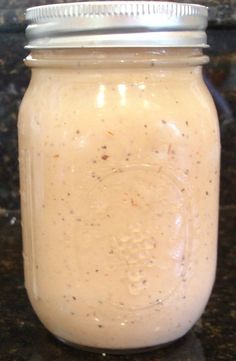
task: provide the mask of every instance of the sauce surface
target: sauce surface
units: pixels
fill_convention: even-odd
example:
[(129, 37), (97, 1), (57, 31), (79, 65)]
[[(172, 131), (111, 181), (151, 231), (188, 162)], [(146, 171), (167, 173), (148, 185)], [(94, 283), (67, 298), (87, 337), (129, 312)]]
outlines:
[[(123, 349), (147, 347), (169, 342), (180, 337), (188, 331), (201, 315), (209, 298), (215, 275), (218, 215), (219, 169), (219, 140), (217, 116), (214, 105), (202, 78), (200, 65), (162, 65), (162, 61), (181, 63), (191, 50), (171, 50), (162, 56), (144, 50), (135, 53), (135, 62), (130, 61), (130, 55), (124, 50), (119, 54), (111, 52), (84, 67), (79, 64), (81, 54), (74, 52), (64, 54), (65, 62), (72, 61), (78, 65), (69, 67), (44, 65), (34, 68), (31, 83), (21, 106), (19, 122), (21, 193), (26, 287), (32, 304), (41, 321), (56, 336), (79, 345), (111, 349)], [(114, 57), (127, 61), (129, 65), (113, 64)], [(53, 51), (49, 61), (56, 60)], [(106, 66), (100, 66), (106, 57)]]

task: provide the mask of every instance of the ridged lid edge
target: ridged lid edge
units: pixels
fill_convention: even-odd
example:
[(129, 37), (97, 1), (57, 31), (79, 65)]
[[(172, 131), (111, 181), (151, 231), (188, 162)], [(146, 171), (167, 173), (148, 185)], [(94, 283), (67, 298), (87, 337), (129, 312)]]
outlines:
[(202, 5), (181, 3), (152, 1), (112, 1), (108, 2), (104, 1), (92, 1), (90, 2), (83, 2), (59, 4), (46, 5), (28, 8), (26, 11), (26, 20), (32, 23), (40, 23), (55, 18), (59, 19), (83, 16), (128, 16), (167, 15), (171, 17), (199, 16), (208, 17), (208, 8)]

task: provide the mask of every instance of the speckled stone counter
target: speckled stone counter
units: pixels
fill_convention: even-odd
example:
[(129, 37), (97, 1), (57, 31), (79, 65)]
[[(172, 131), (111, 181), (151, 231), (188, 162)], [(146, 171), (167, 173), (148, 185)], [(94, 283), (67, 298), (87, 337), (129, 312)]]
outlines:
[(210, 27), (208, 31), (208, 37), (211, 48), (207, 50), (211, 58), (210, 64), (204, 68), (204, 78), (214, 98), (219, 115), (222, 149), (221, 176), (221, 202), (219, 244), (219, 257), (216, 283), (206, 311), (200, 321), (187, 336), (167, 348), (140, 355), (132, 355), (114, 356), (89, 353), (72, 349), (62, 344), (49, 334), (41, 324), (33, 312), (24, 289), (20, 221), (19, 211), (3, 211), (2, 209), (14, 210), (19, 208), (17, 145), (17, 115), (20, 102), (30, 78), (30, 71), (24, 65), (22, 59), (28, 54), (24, 49), (25, 40), (24, 33), (25, 26), (24, 17), (24, 9), (30, 6), (52, 3), (71, 2), (71, 0), (0, 0), (0, 7), (0, 196), (0, 361), (117, 361), (236, 361), (236, 355), (236, 208), (236, 0), (184, 0), (184, 2), (200, 3), (209, 6)]
[(203, 316), (196, 326), (182, 339), (166, 348), (144, 354), (115, 356), (102, 354), (95, 354), (73, 349), (61, 343), (48, 333), (36, 317), (29, 303), (24, 287), (21, 248), (21, 239), (19, 213), (13, 212), (7, 213), (3, 211), (0, 215), (0, 242), (1, 246), (0, 259), (0, 288), (1, 292), (0, 303), (0, 361), (93, 361), (97, 360), (114, 361), (236, 361), (236, 289), (235, 285), (236, 273), (236, 237), (235, 233), (236, 217), (236, 206), (229, 206), (221, 209), (220, 216), (219, 247), (219, 256), (217, 276), (215, 286), (207, 308)]

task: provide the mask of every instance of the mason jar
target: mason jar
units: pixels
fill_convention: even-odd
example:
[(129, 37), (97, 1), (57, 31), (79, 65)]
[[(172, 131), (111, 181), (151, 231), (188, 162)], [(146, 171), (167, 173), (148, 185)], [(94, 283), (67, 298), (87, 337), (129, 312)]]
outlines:
[(204, 6), (175, 3), (139, 1), (108, 2), (84, 2), (43, 6), (28, 9), (26, 15), (29, 24), (27, 30), (29, 55), (25, 64), (32, 69), (32, 77), (20, 108), (19, 119), (19, 151), (25, 282), (30, 301), (38, 317), (48, 330), (62, 341), (81, 348), (121, 353), (142, 351), (171, 342), (186, 334), (203, 313), (212, 289), (216, 267), (220, 149), (218, 123), (215, 106), (202, 77), (202, 67), (208, 60), (201, 50), (206, 46), (207, 10)]

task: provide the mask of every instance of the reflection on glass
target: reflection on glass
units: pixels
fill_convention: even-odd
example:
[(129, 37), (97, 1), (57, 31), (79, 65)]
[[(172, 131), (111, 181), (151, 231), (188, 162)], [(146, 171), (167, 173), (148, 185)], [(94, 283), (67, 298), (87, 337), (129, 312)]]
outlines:
[(118, 86), (118, 90), (120, 97), (120, 104), (121, 106), (125, 106), (126, 104), (126, 92), (127, 88), (125, 84), (119, 84)]
[[(206, 361), (202, 345), (200, 340), (193, 331), (192, 331), (183, 338), (169, 345), (169, 346), (145, 353), (135, 354), (135, 361)], [(36, 340), (34, 344), (34, 349), (30, 359), (31, 360), (51, 361), (60, 352), (60, 359), (69, 359), (72, 361), (78, 360), (78, 354), (75, 350), (68, 348), (63, 348), (59, 342), (54, 341), (45, 330), (40, 327), (37, 330), (37, 334), (34, 335), (34, 340)], [(80, 350), (79, 353), (80, 357), (85, 361), (89, 361), (94, 358), (94, 355), (89, 352), (84, 352)], [(95, 355), (95, 359), (103, 356), (104, 360), (117, 361), (117, 355), (109, 355), (105, 353)], [(126, 361), (133, 361), (134, 359), (133, 354), (124, 356)]]
[(104, 85), (102, 84), (100, 85), (99, 86), (99, 90), (97, 96), (97, 107), (100, 108), (104, 107), (105, 103), (105, 89), (106, 89)]
[(174, 132), (176, 136), (181, 136), (181, 134), (180, 130), (176, 125), (176, 124), (168, 122), (166, 125), (167, 127), (172, 128), (170, 129), (174, 131), (172, 132)]

